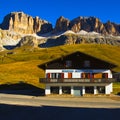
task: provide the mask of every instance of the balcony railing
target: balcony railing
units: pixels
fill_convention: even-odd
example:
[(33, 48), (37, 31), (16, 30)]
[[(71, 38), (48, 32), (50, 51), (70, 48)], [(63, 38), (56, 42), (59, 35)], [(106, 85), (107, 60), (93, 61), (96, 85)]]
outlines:
[(107, 83), (116, 82), (116, 80), (112, 78), (106, 78), (108, 79), (102, 78), (98, 79), (100, 78), (94, 79), (90, 79), (76, 78), (66, 78), (60, 79), (46, 78), (40, 78), (39, 82), (42, 83)]

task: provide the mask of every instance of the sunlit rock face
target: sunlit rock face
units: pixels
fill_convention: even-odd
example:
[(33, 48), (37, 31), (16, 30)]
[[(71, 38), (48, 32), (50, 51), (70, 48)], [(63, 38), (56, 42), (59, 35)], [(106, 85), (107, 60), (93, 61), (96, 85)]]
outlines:
[(52, 25), (47, 21), (43, 20), (38, 17), (33, 18), (33, 17), (26, 14), (22, 12), (13, 12), (11, 13), (6, 16), (5, 17), (1, 25), (0, 24), (1, 28), (1, 29), (6, 30), (8, 30), (16, 32), (23, 34), (31, 34), (39, 32), (44, 33), (50, 32), (52, 29)]

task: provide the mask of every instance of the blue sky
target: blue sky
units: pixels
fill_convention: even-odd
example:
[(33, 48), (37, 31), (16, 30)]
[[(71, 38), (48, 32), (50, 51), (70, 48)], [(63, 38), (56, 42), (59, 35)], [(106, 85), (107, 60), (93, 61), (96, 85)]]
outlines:
[(119, 15), (120, 9), (120, 0), (1, 0), (0, 3), (0, 23), (1, 23), (5, 15), (6, 15), (11, 12), (18, 11), (22, 11), (27, 14), (33, 16), (33, 17), (38, 16), (42, 19), (44, 19), (50, 22), (54, 25), (55, 25), (57, 19), (61, 16), (63, 16), (71, 20), (79, 16), (87, 16), (85, 17), (93, 16), (98, 18), (103, 22), (107, 22), (107, 20), (120, 24), (120, 13)]

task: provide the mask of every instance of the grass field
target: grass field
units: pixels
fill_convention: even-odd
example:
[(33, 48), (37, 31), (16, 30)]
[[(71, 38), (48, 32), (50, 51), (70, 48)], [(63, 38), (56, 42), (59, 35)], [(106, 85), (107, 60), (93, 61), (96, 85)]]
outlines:
[[(6, 51), (0, 52), (0, 84), (12, 84), (16, 83), (23, 82), (39, 87), (44, 88), (44, 85), (39, 83), (39, 79), (40, 77), (44, 77), (44, 71), (38, 67), (41, 64), (46, 62), (57, 58), (65, 55), (76, 51), (80, 51), (84, 53), (88, 54), (95, 57), (112, 63), (118, 66), (112, 70), (116, 72), (119, 71), (120, 71), (120, 47), (116, 46), (105, 45), (89, 44), (81, 44), (79, 45), (67, 45), (54, 47), (48, 48), (33, 48), (28, 46), (24, 46), (20, 48), (17, 48), (13, 50)], [(120, 86), (120, 85), (118, 85), (118, 89)]]

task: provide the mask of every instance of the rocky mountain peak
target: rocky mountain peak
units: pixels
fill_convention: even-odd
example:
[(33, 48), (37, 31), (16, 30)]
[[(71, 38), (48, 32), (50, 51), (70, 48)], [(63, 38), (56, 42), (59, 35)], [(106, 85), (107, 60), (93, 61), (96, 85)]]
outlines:
[(69, 28), (68, 29), (70, 21), (71, 20), (67, 20), (69, 19), (62, 17), (64, 16), (62, 16), (58, 18), (56, 22), (55, 29), (54, 31), (56, 32), (60, 32), (67, 31)]
[(23, 34), (27, 34), (40, 33), (47, 33), (53, 31), (53, 33), (62, 32), (69, 30), (71, 30), (76, 33), (81, 31), (82, 30), (89, 32), (93, 32), (92, 31), (100, 33), (105, 35), (107, 34), (116, 35), (120, 35), (120, 25), (118, 24), (113, 23), (109, 21), (106, 23), (102, 23), (99, 18), (93, 17), (84, 17), (80, 16), (70, 21), (70, 20), (62, 16), (61, 16), (57, 19), (56, 24), (54, 29), (52, 28), (52, 24), (51, 24), (47, 21), (40, 19), (37, 15), (34, 19), (32, 16), (28, 15), (23, 12), (11, 12), (10, 14), (6, 15), (2, 23), (1, 25), (0, 23), (0, 28), (3, 30), (8, 30)]
[[(5, 16), (5, 17), (1, 25), (0, 26), (3, 30), (8, 30), (24, 34), (31, 34), (40, 32), (44, 33), (46, 32), (50, 32), (53, 28), (52, 29), (52, 24), (51, 24), (48, 22), (44, 20), (42, 20), (38, 17), (33, 18), (33, 17), (26, 14), (22, 12), (13, 12), (9, 14)], [(45, 29), (44, 27), (45, 24)]]

